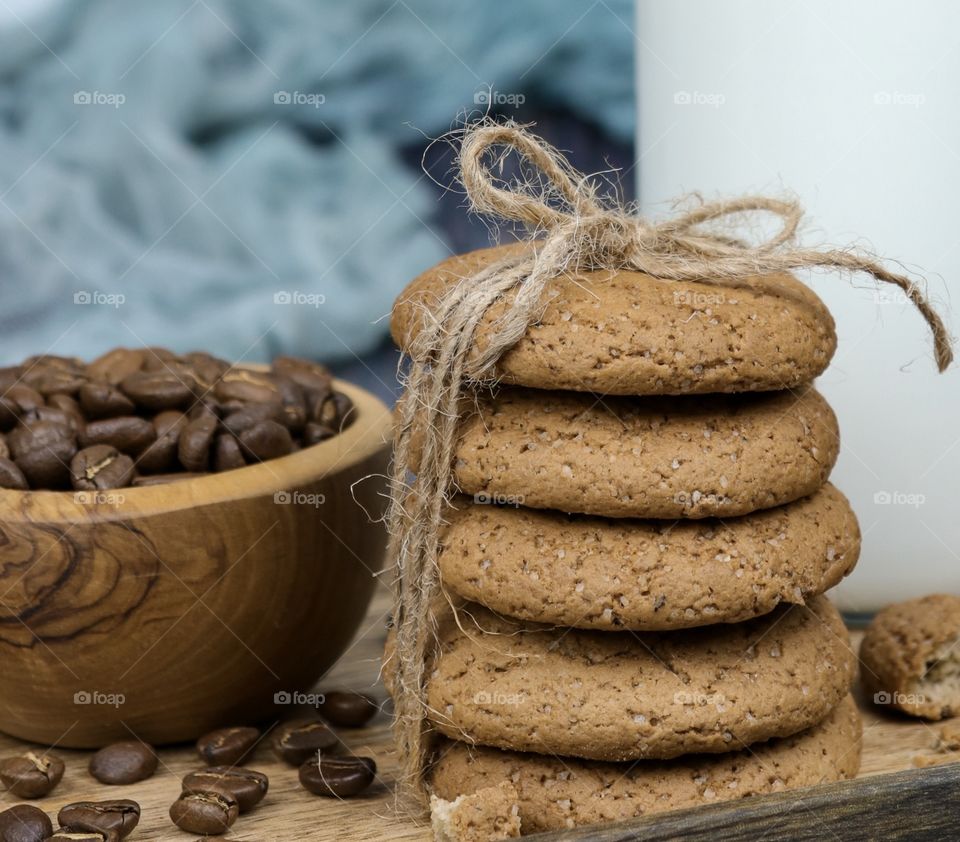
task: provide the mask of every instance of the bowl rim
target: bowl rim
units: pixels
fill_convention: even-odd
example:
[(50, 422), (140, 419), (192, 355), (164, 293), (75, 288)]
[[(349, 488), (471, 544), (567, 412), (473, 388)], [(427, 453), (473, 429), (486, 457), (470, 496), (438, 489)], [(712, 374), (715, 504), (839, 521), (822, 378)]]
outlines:
[[(394, 412), (378, 397), (360, 386), (334, 378), (334, 388), (350, 396), (357, 416), (347, 428), (330, 439), (285, 456), (222, 472), (150, 486), (128, 487), (100, 492), (82, 492), (75, 490), (27, 490), (0, 489), (0, 505), (3, 511), (0, 521), (36, 520), (37, 509), (49, 507), (50, 521), (83, 521), (82, 513), (95, 513), (100, 521), (112, 510), (121, 518), (132, 514), (141, 515), (226, 502), (284, 491), (290, 491), (361, 462), (390, 445)], [(84, 501), (82, 494), (96, 494), (98, 500)], [(33, 517), (23, 516), (29, 510)]]

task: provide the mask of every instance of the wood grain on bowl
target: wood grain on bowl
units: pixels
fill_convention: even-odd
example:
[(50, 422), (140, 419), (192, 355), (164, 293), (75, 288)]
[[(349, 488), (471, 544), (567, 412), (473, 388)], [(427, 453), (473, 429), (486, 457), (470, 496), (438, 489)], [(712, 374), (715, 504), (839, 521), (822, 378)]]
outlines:
[(222, 473), (160, 485), (103, 492), (0, 492), (0, 730), (21, 738), (67, 747), (93, 747), (132, 735), (156, 744), (189, 739), (222, 724), (251, 722), (275, 713), (276, 703), (308, 688), (342, 653), (366, 611), (384, 551), (385, 531), (375, 520), (382, 512), (392, 415), (379, 400), (359, 388), (337, 383), (356, 405), (356, 420), (339, 435), (286, 457)]

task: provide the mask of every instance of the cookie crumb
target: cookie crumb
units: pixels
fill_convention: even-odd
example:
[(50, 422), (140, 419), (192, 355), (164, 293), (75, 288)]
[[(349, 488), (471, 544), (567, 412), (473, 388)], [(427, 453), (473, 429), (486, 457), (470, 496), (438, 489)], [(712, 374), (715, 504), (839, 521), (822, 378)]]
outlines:
[(936, 747), (938, 751), (945, 752), (956, 752), (960, 751), (960, 722), (949, 722), (940, 727), (938, 734)]
[(435, 795), (431, 796), (431, 823), (435, 842), (488, 842), (521, 837), (521, 823), (517, 790), (513, 783), (503, 782), (498, 785), (482, 788), (471, 794), (464, 794), (451, 801), (445, 800)]

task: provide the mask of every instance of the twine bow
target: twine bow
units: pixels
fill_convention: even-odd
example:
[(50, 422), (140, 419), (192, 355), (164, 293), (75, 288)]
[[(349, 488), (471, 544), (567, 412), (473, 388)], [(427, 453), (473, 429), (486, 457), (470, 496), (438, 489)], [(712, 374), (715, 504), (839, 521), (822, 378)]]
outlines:
[[(804, 268), (836, 269), (846, 273), (861, 272), (901, 289), (931, 327), (937, 368), (942, 372), (952, 361), (951, 340), (943, 323), (918, 286), (906, 276), (888, 271), (873, 254), (850, 250), (804, 248), (794, 243), (803, 212), (799, 203), (756, 195), (707, 203), (658, 224), (600, 201), (595, 187), (556, 150), (518, 125), (484, 122), (465, 129), (459, 154), (460, 175), (473, 211), (498, 219), (524, 223), (531, 232), (532, 248), (497, 261), (451, 288), (422, 318), (407, 350), (411, 361), (396, 434), (388, 528), (397, 569), (393, 677), (397, 740), (409, 792), (423, 796), (423, 775), (428, 758), (426, 672), (435, 633), (430, 609), (440, 591), (437, 560), (444, 510), (453, 486), (451, 475), (461, 399), (470, 386), (492, 378), (497, 360), (523, 336), (540, 312), (543, 291), (551, 280), (573, 269), (631, 269), (669, 280), (723, 280)], [(760, 244), (748, 244), (699, 227), (744, 212), (767, 212), (781, 218), (781, 230)], [(540, 174), (537, 182), (521, 182), (508, 189), (498, 186), (485, 160), (495, 148), (515, 152)], [(475, 332), (488, 309), (511, 292), (507, 308), (486, 333), (482, 348), (475, 343)], [(415, 426), (419, 433), (417, 473), (412, 489), (407, 483), (412, 464), (411, 439)]]

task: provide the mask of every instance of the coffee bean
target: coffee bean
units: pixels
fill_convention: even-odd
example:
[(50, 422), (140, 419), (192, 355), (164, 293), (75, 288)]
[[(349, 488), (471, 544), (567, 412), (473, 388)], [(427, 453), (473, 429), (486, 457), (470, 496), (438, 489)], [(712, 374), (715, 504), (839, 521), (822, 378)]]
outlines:
[(23, 372), (22, 366), (6, 366), (0, 368), (0, 392), (5, 392), (8, 388), (21, 380)]
[(69, 429), (61, 424), (45, 421), (36, 421), (29, 426), (21, 425), (8, 434), (7, 440), (15, 462), (33, 488), (57, 488), (70, 487), (70, 462), (77, 449), (75, 437)]
[(187, 374), (164, 369), (159, 371), (146, 370), (129, 375), (120, 384), (120, 389), (138, 405), (148, 410), (159, 411), (179, 408), (193, 401), (195, 397), (196, 382)]
[(23, 382), (45, 396), (59, 393), (71, 395), (76, 395), (87, 381), (86, 375), (77, 370), (71, 370), (53, 367), (39, 366), (24, 372)]
[(17, 383), (7, 389), (4, 394), (5, 400), (9, 401), (14, 408), (18, 419), (27, 413), (40, 407), (45, 405), (45, 401), (44, 396), (32, 388), (22, 383)]
[(287, 376), (274, 373), (273, 379), (279, 389), (282, 403), (282, 416), (278, 420), (294, 433), (301, 431), (307, 420), (307, 400), (305, 390), (297, 383)]
[(69, 412), (50, 406), (41, 406), (25, 414), (22, 420), (24, 426), (31, 427), (39, 420), (67, 428), (72, 434), (77, 434), (84, 424), (78, 426), (76, 418)]
[(193, 420), (202, 416), (209, 416), (219, 420), (223, 415), (223, 406), (216, 398), (210, 395), (206, 395), (191, 406), (188, 412), (188, 419)]
[(308, 393), (320, 394), (332, 391), (333, 385), (332, 375), (326, 367), (310, 361), (298, 358), (286, 356), (276, 357), (271, 366), (272, 371), (289, 378), (298, 384)]
[(138, 416), (119, 416), (90, 422), (78, 437), (81, 447), (89, 447), (96, 444), (105, 444), (110, 445), (125, 453), (136, 455), (150, 445), (156, 439), (156, 432), (151, 422)]
[(183, 786), (186, 791), (224, 790), (232, 794), (237, 801), (240, 813), (248, 812), (262, 800), (268, 791), (269, 783), (267, 776), (257, 771), (233, 766), (215, 766), (190, 773), (183, 778)]
[(238, 801), (225, 791), (186, 791), (171, 805), (169, 813), (174, 824), (183, 830), (200, 835), (216, 835), (224, 833), (235, 822), (239, 812)]
[(127, 377), (141, 370), (146, 354), (144, 350), (138, 349), (116, 348), (102, 355), (87, 365), (87, 373), (92, 379), (102, 381), (116, 386)]
[(46, 842), (119, 842), (121, 837), (117, 833), (92, 830), (86, 830), (76, 827), (69, 826), (59, 828), (53, 835), (47, 838)]
[(216, 397), (222, 401), (237, 400), (252, 403), (282, 403), (280, 390), (267, 374), (234, 368), (225, 373), (218, 382), (214, 390)]
[(378, 712), (378, 706), (375, 700), (369, 696), (355, 691), (338, 691), (334, 690), (323, 694), (323, 701), (318, 707), (318, 711), (327, 721), (336, 726), (347, 727), (362, 727)]
[(29, 490), (29, 483), (21, 470), (13, 461), (7, 458), (0, 458), (0, 488), (19, 490)]
[(38, 798), (47, 795), (62, 779), (65, 767), (63, 761), (54, 755), (29, 751), (22, 755), (6, 758), (0, 762), (0, 779), (9, 792), (20, 798)]
[(299, 779), (303, 787), (313, 794), (330, 797), (345, 798), (356, 796), (368, 788), (376, 777), (376, 763), (372, 758), (351, 756), (329, 757), (322, 755), (304, 762), (299, 768)]
[(110, 445), (94, 445), (80, 451), (74, 456), (70, 466), (73, 487), (78, 490), (102, 490), (120, 488), (130, 485), (135, 474), (135, 469), (133, 460)]
[(41, 354), (28, 356), (21, 365), (25, 372), (31, 369), (48, 368), (66, 371), (75, 371), (81, 369), (84, 365), (83, 361), (76, 357), (51, 354)]
[(121, 785), (134, 783), (152, 776), (156, 770), (158, 763), (158, 758), (152, 747), (142, 742), (133, 740), (119, 742), (106, 746), (94, 754), (89, 763), (89, 773), (103, 784)]
[(260, 731), (253, 727), (238, 726), (218, 729), (201, 736), (196, 743), (197, 750), (201, 758), (210, 765), (235, 766), (244, 760), (257, 743), (260, 737)]
[(232, 412), (224, 416), (223, 425), (226, 430), (236, 436), (263, 421), (272, 421), (282, 424), (284, 417), (283, 405), (275, 403), (264, 403), (244, 405), (241, 409)]
[(275, 421), (261, 421), (238, 435), (237, 439), (247, 459), (253, 462), (264, 461), (289, 454), (292, 450), (293, 443), (289, 430)]
[(192, 420), (185, 426), (180, 434), (178, 444), (178, 457), (180, 462), (188, 471), (203, 472), (209, 469), (211, 451), (214, 437), (219, 425), (218, 419), (205, 415)]
[(133, 487), (147, 487), (163, 485), (184, 480), (199, 478), (212, 475), (210, 473), (202, 472), (189, 472), (183, 471), (173, 473), (155, 474), (136, 477), (132, 483)]
[(353, 419), (354, 411), (353, 404), (349, 397), (342, 393), (331, 393), (321, 399), (317, 399), (312, 402), (310, 408), (310, 420), (335, 430), (340, 431), (347, 428)]
[(35, 450), (44, 448), (72, 438), (71, 430), (62, 423), (50, 421), (42, 421), (38, 419), (29, 424), (21, 424), (7, 435), (7, 442), (13, 457), (17, 459)]
[(170, 350), (162, 347), (155, 346), (143, 348), (144, 354), (143, 370), (151, 372), (168, 370), (172, 364), (178, 360), (178, 356)]
[(0, 431), (5, 432), (9, 431), (18, 423), (20, 416), (20, 410), (16, 402), (5, 395), (0, 395)]
[(278, 757), (292, 765), (301, 764), (319, 752), (328, 751), (338, 745), (338, 740), (336, 735), (324, 721), (318, 720), (297, 720), (280, 724), (273, 735), (273, 748)]
[(73, 802), (62, 807), (58, 814), (58, 822), (63, 827), (69, 827), (87, 831), (99, 831), (105, 833), (116, 833), (121, 840), (129, 835), (139, 823), (141, 812), (140, 805), (135, 801), (128, 799), (117, 799), (117, 800)]
[(61, 394), (57, 394), (47, 397), (47, 405), (52, 408), (57, 409), (64, 413), (71, 421), (70, 426), (75, 432), (79, 432), (85, 425), (87, 420), (78, 402), (72, 396)]
[(215, 471), (220, 472), (240, 468), (246, 465), (241, 449), (236, 439), (231, 434), (220, 434), (215, 440), (213, 452), (213, 465)]
[(177, 452), (180, 433), (189, 420), (182, 412), (175, 410), (169, 410), (160, 413), (154, 417), (153, 422), (156, 438), (138, 457), (136, 465), (139, 470), (145, 472), (164, 472), (173, 470), (177, 465)]
[(52, 824), (46, 813), (34, 806), (26, 804), (18, 804), (0, 812), (0, 842), (44, 842), (53, 832)]
[(212, 388), (224, 373), (228, 371), (230, 367), (229, 363), (212, 355), (201, 352), (193, 352), (184, 355), (183, 360), (194, 372), (197, 380), (204, 390), (208, 390)]
[(336, 432), (332, 429), (316, 422), (307, 422), (304, 427), (303, 434), (303, 445), (308, 447), (317, 444), (335, 436)]
[(80, 405), (90, 418), (96, 419), (124, 415), (129, 415), (135, 411), (135, 403), (115, 386), (105, 382), (92, 381), (84, 384), (79, 390), (78, 397)]

